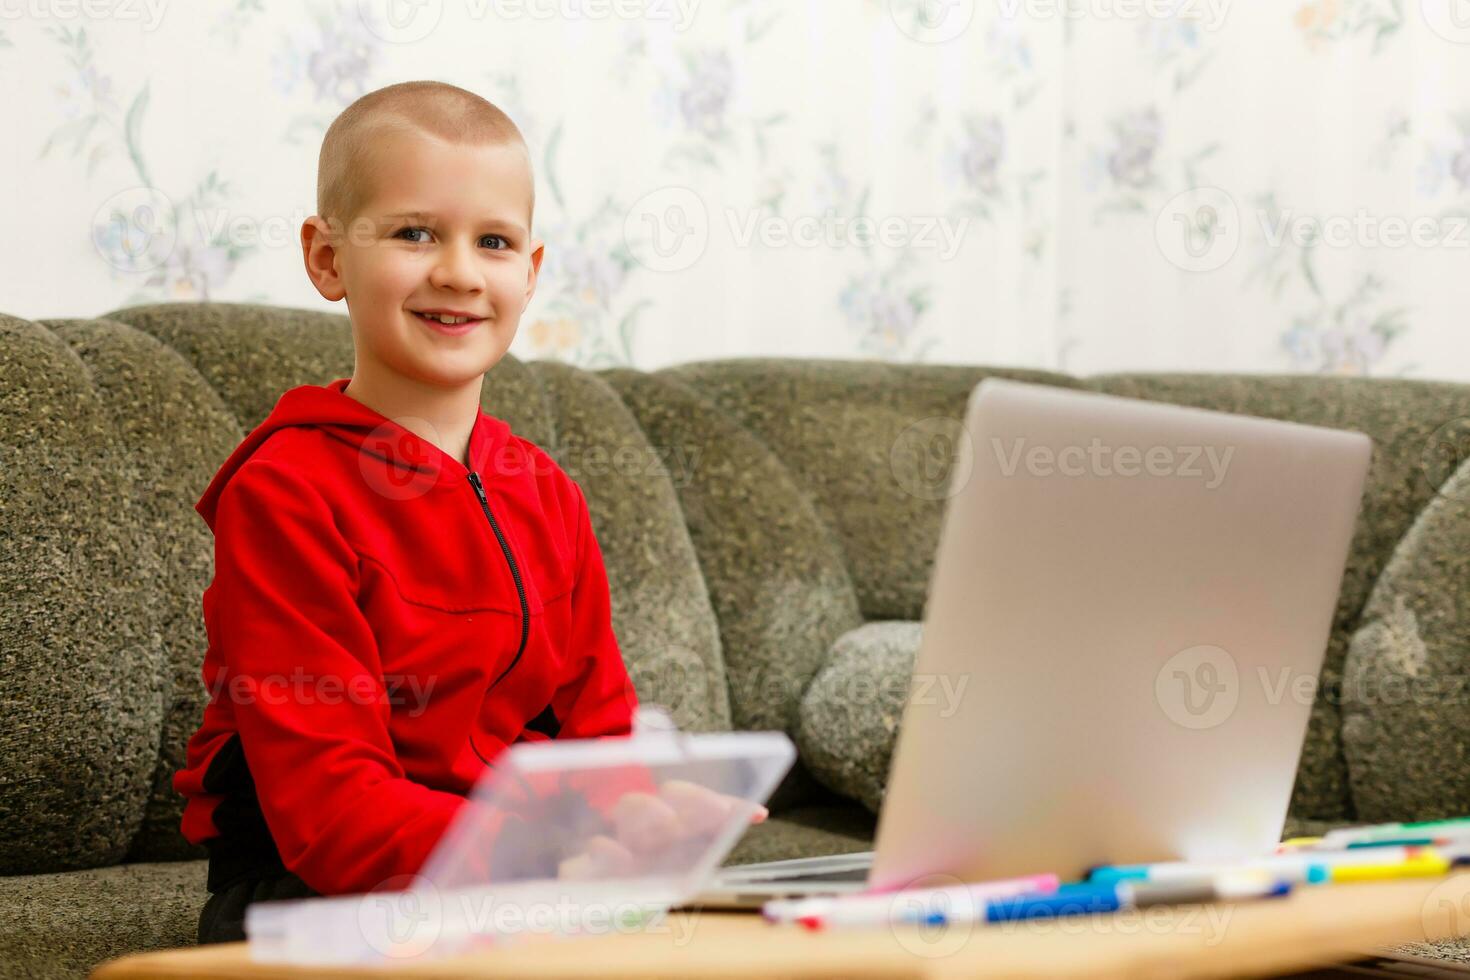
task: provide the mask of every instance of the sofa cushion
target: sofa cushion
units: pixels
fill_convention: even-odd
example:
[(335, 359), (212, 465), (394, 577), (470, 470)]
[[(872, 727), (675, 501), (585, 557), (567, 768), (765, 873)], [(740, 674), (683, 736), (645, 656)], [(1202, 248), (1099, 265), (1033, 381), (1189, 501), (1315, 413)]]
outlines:
[(208, 896), (205, 885), (207, 861), (132, 863), (81, 871), (0, 878), (0, 956), (5, 975), (46, 980), (78, 980), (103, 960), (131, 953), (195, 945), (199, 916)]
[(546, 393), (558, 438), (553, 456), (585, 493), (609, 580), (614, 629), (640, 700), (664, 705), (680, 728), (695, 731), (729, 730), (730, 716), (726, 678), (717, 625), (701, 571), (670, 478), (631, 413), (603, 378), (567, 364), (545, 361), (531, 366)]
[(1393, 550), (1445, 477), (1433, 455), (1438, 435), (1470, 415), (1470, 385), (1388, 379), (1182, 374), (1099, 376), (1088, 381), (1089, 388), (1108, 393), (1363, 432), (1374, 440), (1374, 453), (1361, 511), (1346, 567), (1318, 691), (1304, 745), (1291, 806), (1294, 816), (1325, 820), (1354, 818), (1341, 739), (1342, 669), (1349, 641), (1357, 626), (1368, 595)]
[(1371, 822), (1449, 817), (1470, 813), (1470, 465), (1460, 467), (1423, 512), (1397, 548), (1373, 590), (1347, 655), (1343, 687), (1343, 740), (1358, 818)]
[(683, 384), (669, 378), (627, 370), (603, 372), (637, 418), (672, 477), (686, 523), (720, 621), (731, 698), (732, 720), (737, 728), (795, 730), (800, 696), (825, 659), (833, 639), (862, 623), (852, 585), (836, 541), (777, 457), (751, 434)]
[(865, 619), (920, 620), (933, 565), (956, 441), (972, 389), (987, 376), (1066, 386), (1078, 386), (1077, 380), (1053, 373), (965, 366), (848, 361), (744, 358), (682, 365), (658, 372), (685, 383), (746, 427), (772, 449), (812, 501), (821, 519), (837, 535)]
[(892, 756), (922, 633), (922, 625), (916, 622), (884, 621), (869, 623), (838, 638), (827, 664), (812, 682), (802, 702), (798, 746), (809, 767), (821, 782), (839, 793), (860, 801), (875, 814), (880, 810)]
[(85, 363), (63, 339), (45, 326), (0, 315), (0, 537), (7, 543), (0, 556), (0, 760), (0, 874), (92, 867), (121, 861), (141, 823), (154, 779), (168, 671), (150, 583), (161, 567), (147, 509), (139, 505), (146, 478), (120, 441), (117, 423)]
[(99, 320), (45, 321), (85, 362), (105, 412), (115, 423), (118, 450), (127, 454), (147, 476), (136, 501), (140, 524), (147, 528), (169, 528), (169, 534), (148, 534), (150, 548), (133, 557), (143, 564), (147, 609), (164, 649), (161, 747), (143, 823), (128, 852), (127, 861), (203, 858), (205, 849), (188, 844), (178, 828), (184, 801), (172, 788), (172, 773), (183, 766), (185, 742), (197, 726), (207, 695), (200, 676), (199, 660), (206, 641), (198, 600), (212, 573), (210, 531), (192, 510), (200, 487), (210, 479), (222, 454), (227, 454), (243, 437), (237, 422), (210, 387), (182, 357), (152, 337), (118, 321)]
[[(632, 411), (669, 471), (719, 624), (734, 726), (740, 729), (796, 731), (801, 695), (826, 659), (834, 639), (863, 622), (838, 543), (780, 461), (763, 443), (688, 387), (667, 376), (620, 369), (601, 372)], [(809, 776), (800, 760), (770, 802), (773, 812), (812, 798)]]
[(132, 306), (104, 314), (106, 318), (124, 322), (150, 335), (182, 355), (212, 387), (247, 432), (265, 419), (282, 393), (301, 384), (319, 384), (352, 374), (353, 352), (350, 322), (347, 316), (325, 312), (238, 303), (204, 302)]
[(848, 853), (872, 850), (876, 824), (874, 816), (857, 804), (844, 803), (795, 807), (749, 828), (723, 863), (731, 865)]

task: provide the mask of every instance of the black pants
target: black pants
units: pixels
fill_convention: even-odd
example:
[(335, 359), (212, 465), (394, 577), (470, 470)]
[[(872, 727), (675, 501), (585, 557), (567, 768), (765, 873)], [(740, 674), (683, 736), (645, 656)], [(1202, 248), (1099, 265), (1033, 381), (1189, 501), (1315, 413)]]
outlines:
[(283, 876), (267, 878), (246, 877), (211, 895), (200, 914), (198, 929), (198, 944), (245, 941), (244, 920), (246, 907), (254, 902), (312, 897), (319, 895), (294, 874), (288, 872)]

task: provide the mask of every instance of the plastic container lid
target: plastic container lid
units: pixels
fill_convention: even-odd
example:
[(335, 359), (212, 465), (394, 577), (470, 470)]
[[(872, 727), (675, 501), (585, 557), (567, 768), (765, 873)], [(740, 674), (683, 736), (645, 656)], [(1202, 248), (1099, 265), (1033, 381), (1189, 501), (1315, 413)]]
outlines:
[(647, 931), (658, 925), (670, 907), (688, 900), (701, 891), (795, 760), (795, 748), (781, 732), (680, 734), (660, 709), (641, 706), (632, 737), (517, 743), (496, 756), (419, 872), (401, 891), (256, 903), (246, 908), (245, 924), (252, 960), (309, 964), (402, 961), (456, 955), (480, 945), (612, 932)]

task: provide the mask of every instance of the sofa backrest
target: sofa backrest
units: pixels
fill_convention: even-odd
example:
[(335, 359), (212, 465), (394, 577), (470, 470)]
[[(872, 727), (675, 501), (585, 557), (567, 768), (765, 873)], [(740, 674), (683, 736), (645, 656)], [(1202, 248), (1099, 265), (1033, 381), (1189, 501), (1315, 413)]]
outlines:
[[(1379, 571), (1436, 490), (1432, 448), (1445, 424), (1470, 417), (1470, 386), (1393, 380), (1142, 375), (1091, 378), (975, 367), (755, 358), (695, 363), (648, 373), (624, 368), (599, 371), (506, 357), (486, 378), (483, 407), (550, 452), (584, 488), (608, 566), (615, 629), (640, 696), (671, 706), (682, 728), (795, 728), (799, 699), (839, 636), (871, 619), (921, 619), (960, 419), (973, 386), (989, 374), (1365, 431), (1375, 439), (1375, 456), (1293, 802), (1294, 815), (1329, 821), (1356, 815), (1343, 753), (1338, 685), (1345, 651)], [(351, 375), (353, 346), (346, 316), (240, 304), (206, 303), (133, 307), (90, 320), (29, 322), (0, 315), (0, 589), (0, 874), (203, 856), (177, 832), (182, 803), (170, 786), (206, 699), (199, 668), (206, 645), (199, 599), (212, 574), (212, 537), (192, 507), (218, 466), (287, 388)], [(787, 803), (811, 791), (798, 765)]]
[[(207, 303), (133, 307), (94, 320), (29, 322), (0, 316), (0, 531), (8, 545), (0, 570), (0, 696), (5, 710), (0, 733), (0, 873), (31, 873), (115, 864), (122, 861), (202, 858), (178, 833), (182, 801), (170, 785), (208, 697), (199, 672), (206, 644), (200, 602), (213, 570), (213, 538), (193, 507), (218, 466), (289, 388), (352, 375), (352, 341), (346, 316), (239, 304)], [(552, 454), (583, 487), (609, 571), (615, 630), (640, 696), (670, 706), (680, 727), (693, 730), (727, 729), (731, 722), (718, 627), (673, 487), (635, 420), (612, 389), (594, 374), (555, 363), (526, 364), (507, 356), (487, 378), (481, 404)]]
[[(1220, 375), (1119, 374), (1082, 379), (1041, 372), (999, 371), (977, 367), (785, 360), (753, 358), (678, 365), (658, 373), (686, 382), (772, 447), (837, 536), (865, 620), (920, 620), (945, 502), (944, 492), (956, 437), (973, 387), (988, 375), (1365, 432), (1375, 441), (1374, 456), (1305, 745), (1292, 805), (1293, 816), (1309, 820), (1347, 820), (1355, 816), (1341, 740), (1342, 668), (1349, 642), (1360, 625), (1364, 603), (1396, 546), (1450, 472), (1442, 453), (1445, 430), (1470, 418), (1470, 385), (1389, 379)], [(939, 447), (937, 471), (916, 474), (930, 440)]]

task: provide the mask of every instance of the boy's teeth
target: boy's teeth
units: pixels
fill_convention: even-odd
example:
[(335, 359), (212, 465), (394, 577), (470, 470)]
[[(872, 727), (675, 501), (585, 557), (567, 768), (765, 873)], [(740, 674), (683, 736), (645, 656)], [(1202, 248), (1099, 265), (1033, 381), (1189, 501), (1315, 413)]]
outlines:
[(451, 325), (468, 322), (473, 318), (467, 317), (455, 317), (446, 315), (427, 313), (420, 314), (427, 318), (434, 319), (442, 323)]

